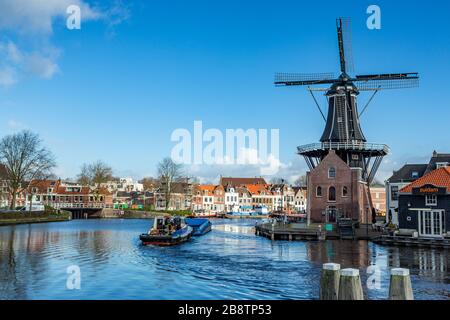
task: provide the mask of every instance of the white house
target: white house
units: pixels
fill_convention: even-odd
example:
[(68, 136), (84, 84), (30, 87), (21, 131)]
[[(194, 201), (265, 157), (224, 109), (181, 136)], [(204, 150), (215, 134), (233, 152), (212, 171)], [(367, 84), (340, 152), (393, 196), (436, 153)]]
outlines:
[(121, 178), (117, 181), (111, 181), (104, 183), (101, 184), (102, 187), (107, 188), (109, 192), (113, 193), (120, 192), (140, 192), (144, 191), (144, 187), (143, 184), (133, 180), (132, 178)]
[(297, 212), (306, 212), (307, 208), (307, 192), (306, 188), (300, 187), (295, 187), (293, 188), (295, 193), (294, 198), (294, 207)]
[(233, 187), (227, 187), (225, 191), (225, 211), (228, 212), (236, 212), (239, 208), (239, 194), (235, 188)]

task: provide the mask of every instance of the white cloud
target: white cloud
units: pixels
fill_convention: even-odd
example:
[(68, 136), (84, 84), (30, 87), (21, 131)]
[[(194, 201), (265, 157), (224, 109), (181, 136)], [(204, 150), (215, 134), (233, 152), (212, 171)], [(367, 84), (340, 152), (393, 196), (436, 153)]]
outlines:
[(19, 49), (17, 45), (11, 41), (6, 42), (0, 42), (0, 57), (4, 58), (0, 63), (0, 85), (7, 86), (15, 84), (20, 80), (19, 77), (30, 76), (36, 76), (45, 79), (50, 79), (58, 72), (59, 68), (55, 61), (59, 55), (59, 51), (55, 48), (47, 47), (43, 48), (42, 51), (25, 52)]
[(17, 77), (17, 75), (15, 69), (7, 66), (3, 66), (5, 67), (0, 68), (0, 86), (10, 86), (16, 84), (18, 80)]
[(114, 27), (130, 17), (130, 12), (128, 7), (118, 0), (111, 0), (109, 4), (94, 7), (84, 0), (0, 0), (0, 31), (6, 30), (9, 38), (15, 40), (0, 40), (0, 86), (10, 86), (15, 84), (23, 78), (34, 76), (44, 79), (51, 79), (60, 70), (57, 62), (61, 50), (51, 44), (50, 39), (56, 22), (65, 28), (67, 15), (66, 9), (71, 5), (78, 5), (81, 10), (81, 27), (86, 21), (95, 20), (102, 20), (107, 26), (108, 35), (114, 34)]
[(22, 123), (18, 121), (12, 119), (8, 121), (7, 125), (9, 129), (14, 130), (21, 130), (26, 128), (26, 126)]
[(55, 19), (67, 17), (66, 10), (69, 5), (76, 5), (80, 7), (82, 15), (82, 21), (87, 20), (98, 19), (102, 17), (102, 13), (98, 9), (92, 8), (89, 4), (82, 0), (0, 0), (0, 29), (13, 29), (24, 34), (51, 34), (53, 31), (53, 23)]
[(25, 69), (30, 73), (38, 76), (45, 79), (49, 79), (53, 77), (53, 75), (60, 69), (56, 63), (52, 58), (53, 57), (44, 56), (38, 53), (33, 53), (28, 56), (25, 66)]
[(284, 179), (290, 183), (294, 183), (297, 178), (305, 174), (307, 169), (306, 164), (302, 158), (297, 157), (286, 163), (281, 162), (278, 158), (270, 154), (264, 159), (260, 158), (255, 150), (247, 148), (241, 154), (246, 163), (242, 164), (236, 164), (236, 161), (232, 161), (224, 157), (223, 161), (212, 165), (194, 165), (186, 166), (184, 170), (186, 174), (199, 178), (200, 183), (218, 183), (220, 176), (251, 177), (258, 177), (263, 176), (268, 181), (275, 177), (279, 177)]

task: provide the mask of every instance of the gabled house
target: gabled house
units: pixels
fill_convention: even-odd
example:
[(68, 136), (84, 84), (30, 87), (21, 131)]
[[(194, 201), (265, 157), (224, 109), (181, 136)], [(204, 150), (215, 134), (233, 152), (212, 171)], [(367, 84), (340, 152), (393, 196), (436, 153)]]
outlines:
[(273, 211), (279, 211), (290, 212), (295, 209), (295, 202), (294, 200), (295, 196), (295, 192), (293, 188), (287, 184), (282, 183), (280, 184), (274, 184), (270, 186), (269, 190), (271, 191), (273, 200)]
[(386, 221), (398, 226), (398, 218), (399, 206), (398, 202), (399, 190), (430, 172), (439, 168), (449, 166), (450, 164), (450, 154), (440, 153), (434, 151), (428, 163), (429, 164), (406, 164), (398, 170), (393, 172), (393, 175), (385, 181), (386, 195)]
[(236, 191), (238, 195), (239, 207), (240, 211), (243, 212), (248, 212), (252, 211), (253, 208), (252, 203), (252, 195), (246, 187), (236, 187)]
[(193, 204), (193, 211), (197, 213), (201, 211), (203, 213), (209, 214), (213, 212), (214, 206), (214, 191), (216, 187), (215, 185), (198, 185), (194, 187)]
[(304, 187), (293, 187), (294, 195), (294, 207), (295, 211), (302, 213), (306, 213), (307, 205), (307, 189)]
[(225, 188), (225, 212), (237, 212), (239, 208), (239, 194), (236, 187), (230, 186), (226, 187)]
[(246, 184), (245, 187), (251, 195), (252, 199), (252, 204), (253, 208), (260, 207), (264, 207), (268, 209), (266, 210), (272, 211), (274, 207), (273, 204), (273, 197), (272, 193), (267, 185), (261, 184)]
[(370, 194), (367, 185), (362, 178), (362, 170), (358, 167), (350, 167), (336, 154), (334, 150), (330, 150), (323, 160), (312, 170), (307, 173), (308, 209), (308, 218), (311, 222), (318, 223), (336, 223), (338, 218), (350, 218), (361, 223), (371, 223), (372, 219), (372, 215), (370, 201)]
[(404, 231), (405, 230), (416, 232), (418, 237), (439, 237), (450, 236), (450, 167), (443, 166), (428, 173), (404, 187), (399, 192), (399, 228)]

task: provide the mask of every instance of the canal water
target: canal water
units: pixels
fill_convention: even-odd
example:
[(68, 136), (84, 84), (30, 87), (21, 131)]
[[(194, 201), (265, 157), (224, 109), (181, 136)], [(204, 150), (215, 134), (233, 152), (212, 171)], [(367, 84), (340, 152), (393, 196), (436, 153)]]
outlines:
[[(214, 230), (206, 235), (179, 246), (162, 248), (141, 246), (138, 239), (139, 234), (147, 231), (152, 220), (77, 220), (65, 222), (0, 227), (0, 299), (318, 299), (321, 265), (326, 262), (340, 263), (344, 267), (355, 267), (360, 269), (364, 290), (369, 299), (386, 299), (388, 295), (389, 269), (393, 267), (403, 267), (411, 269), (415, 299), (450, 299), (449, 252), (440, 250), (384, 247), (363, 241), (358, 242), (346, 241), (305, 242), (272, 241), (254, 235), (255, 220), (219, 220), (213, 220)], [(73, 289), (73, 275), (67, 273), (68, 269), (80, 271), (80, 289)]]

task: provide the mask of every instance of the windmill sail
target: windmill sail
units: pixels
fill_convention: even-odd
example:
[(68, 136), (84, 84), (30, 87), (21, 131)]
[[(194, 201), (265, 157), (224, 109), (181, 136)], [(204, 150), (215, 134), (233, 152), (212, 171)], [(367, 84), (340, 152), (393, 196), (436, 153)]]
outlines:
[(352, 47), (352, 35), (351, 22), (350, 18), (337, 18), (338, 37), (339, 49), (340, 53), (341, 67), (341, 72), (350, 73), (354, 71), (354, 65)]
[(357, 86), (359, 90), (377, 90), (392, 89), (411, 88), (419, 86), (419, 77), (418, 73), (402, 73), (398, 74), (389, 74), (367, 75), (358, 75), (353, 79), (353, 83)]
[(327, 84), (333, 83), (336, 76), (332, 73), (310, 73), (312, 74), (304, 73), (276, 73), (274, 82), (276, 86), (281, 86), (304, 85)]

